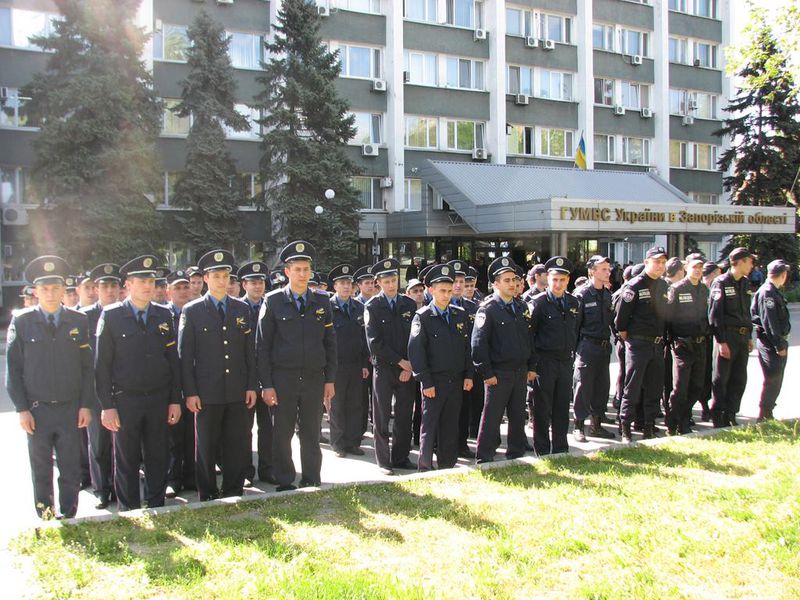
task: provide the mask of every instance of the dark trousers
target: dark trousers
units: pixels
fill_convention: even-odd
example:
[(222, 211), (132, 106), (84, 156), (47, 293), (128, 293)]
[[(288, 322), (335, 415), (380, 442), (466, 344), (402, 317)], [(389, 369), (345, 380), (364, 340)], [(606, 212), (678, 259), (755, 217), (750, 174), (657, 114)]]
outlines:
[(420, 437), (422, 418), (422, 396), (420, 387), (416, 384), (414, 387), (414, 400), (412, 422), (412, 437), (415, 445), (419, 446), (420, 442)]
[(757, 346), (759, 361), (764, 378), (760, 402), (760, 411), (762, 416), (771, 416), (781, 389), (787, 360), (787, 356), (779, 356), (773, 348), (764, 344), (759, 339)]
[(247, 474), (249, 479), (253, 481), (253, 476), (257, 473), (259, 480), (264, 481), (272, 477), (273, 461), (272, 457), (273, 437), (273, 410), (263, 402), (259, 389), (256, 405), (249, 413), (250, 432), (249, 447), (252, 453), (252, 427), (254, 420), (257, 426), (257, 461), (255, 467), (251, 464)]
[(639, 340), (629, 338), (626, 342), (626, 357), (625, 384), (620, 411), (620, 416), (622, 423), (629, 424), (638, 418), (638, 408), (642, 409), (644, 425), (654, 425), (659, 409), (659, 404), (663, 392), (664, 374), (664, 344), (655, 344), (647, 340)]
[[(413, 378), (406, 382), (400, 382), (399, 377), (401, 371), (399, 367), (380, 364), (374, 368), (373, 411), (373, 427), (376, 458), (377, 464), (383, 468), (390, 468), (401, 464), (407, 460), (410, 452), (412, 433), (412, 413), (415, 383)], [(392, 401), (394, 397), (394, 417), (391, 435), (391, 450), (389, 443), (389, 424), (392, 411)]]
[(331, 402), (330, 423), (330, 441), (334, 450), (343, 450), (359, 447), (361, 442), (362, 410), (362, 402), (364, 382), (362, 375), (362, 365), (358, 363), (338, 364), (335, 386), (335, 395)]
[(615, 394), (613, 402), (613, 406), (619, 412), (621, 406), (622, 398), (624, 394), (625, 381), (626, 365), (625, 342), (621, 340), (617, 340), (615, 347), (616, 356), (618, 360), (619, 369), (615, 389)]
[(92, 409), (92, 419), (88, 427), (91, 478), (95, 494), (99, 497), (107, 497), (112, 493), (114, 484), (113, 479), (113, 448), (112, 433), (101, 424), (101, 409)]
[(664, 359), (664, 383), (662, 393), (662, 403), (663, 411), (667, 417), (671, 409), (670, 398), (674, 387), (673, 380), (673, 362), (671, 349), (669, 346), (665, 346)]
[(474, 384), (472, 389), (469, 393), (470, 412), (469, 417), (469, 437), (477, 439), (479, 429), (483, 410), (485, 395), (485, 390), (482, 378), (476, 372), (473, 377)]
[(713, 350), (714, 341), (713, 336), (709, 335), (706, 337), (705, 348), (705, 354), (706, 358), (704, 372), (704, 386), (699, 401), (704, 411), (708, 413), (709, 407), (709, 403), (712, 393)]
[(87, 487), (92, 484), (89, 443), (89, 436), (87, 428), (81, 428), (79, 431), (81, 441), (80, 446), (80, 451), (81, 483), (82, 487)]
[(78, 409), (74, 404), (42, 404), (30, 409), (35, 421), (35, 429), (33, 435), (27, 435), (35, 508), (39, 516), (55, 516), (55, 510), (53, 480), (53, 457), (54, 451), (59, 472), (58, 480), (60, 513), (67, 517), (75, 516), (78, 506), (78, 499), (81, 482), (81, 447), (82, 439), (77, 425)]
[(168, 483), (177, 491), (181, 489), (196, 489), (195, 462), (195, 433), (194, 414), (186, 408), (185, 403), (181, 403), (181, 418), (177, 423), (169, 427), (170, 462), (168, 472)]
[(299, 424), (299, 433), (301, 461), (301, 481), (316, 485), (321, 484), (321, 471), (322, 455), (320, 447), (320, 422), (322, 417), (324, 378), (322, 371), (313, 371), (277, 369), (273, 382), (279, 404), (273, 408), (273, 474), (279, 485), (292, 485), (296, 476), (296, 471), (292, 456), (291, 441), (295, 431), (295, 425)]
[(713, 353), (712, 396), (712, 403), (711, 410), (719, 415), (723, 413), (733, 416), (739, 411), (742, 396), (745, 390), (747, 380), (748, 342), (750, 338), (729, 331), (727, 340), (730, 351), (730, 359), (725, 359), (719, 355), (719, 345), (715, 344)]
[(538, 377), (533, 383), (533, 447), (538, 456), (568, 452), (569, 448), (567, 438), (569, 426), (569, 413), (572, 396), (572, 386), (574, 362), (572, 358), (556, 357), (540, 354), (537, 372)]
[(671, 351), (672, 355), (673, 389), (670, 396), (669, 403), (670, 410), (667, 415), (666, 424), (669, 430), (684, 429), (688, 427), (688, 423), (691, 416), (691, 409), (695, 402), (702, 396), (704, 385), (706, 363), (707, 359), (705, 342), (698, 343), (677, 341), (672, 344)]
[(420, 471), (433, 469), (433, 455), (435, 447), (438, 469), (452, 468), (457, 462), (458, 452), (459, 415), (462, 403), (463, 393), (463, 374), (443, 374), (434, 376), (435, 398), (422, 397), (422, 418), (420, 444), (420, 452), (418, 465)]
[(369, 425), (372, 420), (372, 402), (373, 384), (374, 368), (371, 363), (368, 368), (369, 372), (369, 376), (365, 381), (362, 390), (362, 409), (361, 432), (361, 438), (369, 429)]
[[(201, 500), (213, 499), (220, 496), (217, 484), (215, 465), (220, 460), (222, 469), (222, 486), (221, 495), (225, 497), (242, 495), (247, 466), (250, 462), (250, 452), (247, 446), (247, 428), (249, 420), (247, 407), (243, 398), (241, 402), (218, 404), (203, 403), (201, 410), (195, 414), (195, 466), (197, 490)], [(221, 458), (217, 453), (221, 449)]]
[(603, 417), (607, 408), (610, 385), (609, 363), (611, 347), (610, 342), (602, 346), (582, 339), (578, 345), (574, 370), (573, 392), (574, 396), (574, 410), (575, 420), (582, 423), (590, 416)]
[(498, 383), (492, 386), (485, 386), (485, 398), (481, 422), (477, 440), (477, 460), (482, 461), (492, 461), (500, 441), (500, 427), (504, 413), (508, 414), (507, 458), (517, 458), (524, 454), (526, 445), (525, 424), (525, 412), (527, 369), (523, 367), (513, 371), (495, 371)]
[(143, 398), (126, 396), (117, 401), (121, 429), (113, 434), (115, 472), (114, 477), (115, 490), (120, 511), (141, 508), (139, 471), (140, 465), (144, 464), (145, 483), (144, 488), (145, 502), (148, 507), (164, 506), (167, 473), (169, 464), (169, 426), (167, 420), (169, 400), (167, 396), (161, 395)]

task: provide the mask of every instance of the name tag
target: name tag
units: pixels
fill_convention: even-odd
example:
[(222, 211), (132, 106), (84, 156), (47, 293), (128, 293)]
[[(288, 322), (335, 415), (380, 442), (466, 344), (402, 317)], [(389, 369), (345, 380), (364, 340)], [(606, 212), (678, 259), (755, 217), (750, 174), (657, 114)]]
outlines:
[(683, 293), (679, 294), (679, 303), (691, 303), (693, 302), (693, 298), (691, 294), (686, 293)]
[(725, 296), (736, 296), (736, 289), (732, 287), (726, 287), (724, 288), (725, 292)]
[(587, 308), (595, 307), (597, 306), (597, 302), (592, 302), (590, 303), (586, 303), (585, 306)]
[(649, 289), (641, 289), (643, 290), (639, 290), (639, 298), (642, 299), (649, 299), (651, 298), (651, 294)]

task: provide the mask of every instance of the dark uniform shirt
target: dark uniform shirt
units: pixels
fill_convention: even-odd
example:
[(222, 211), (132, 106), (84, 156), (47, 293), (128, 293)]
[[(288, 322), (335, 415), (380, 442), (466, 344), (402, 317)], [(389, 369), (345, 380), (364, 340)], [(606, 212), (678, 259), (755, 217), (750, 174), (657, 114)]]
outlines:
[(462, 308), (467, 313), (468, 321), (469, 319), (470, 335), (474, 324), (475, 316), (478, 309), (478, 303), (463, 297), (459, 298), (454, 297), (450, 300), (452, 305)]
[(390, 307), (389, 301), (385, 294), (381, 292), (366, 303), (365, 310), (365, 321), (366, 333), (369, 350), (375, 364), (395, 366), (402, 360), (408, 360), (408, 342), (412, 321), (417, 309), (416, 302), (404, 295), (396, 295), (394, 312)]
[(367, 345), (364, 323), (364, 305), (352, 298), (346, 303), (347, 309), (347, 314), (339, 304), (335, 295), (331, 300), (332, 318), (336, 335), (338, 364), (347, 364), (360, 363), (364, 369), (369, 367), (369, 353)]
[(748, 278), (743, 276), (737, 282), (730, 271), (714, 279), (710, 287), (710, 296), (708, 313), (710, 326), (714, 336), (718, 343), (727, 343), (728, 328), (737, 329), (747, 329), (747, 336), (752, 329), (750, 313), (750, 283)]
[(89, 306), (81, 308), (80, 311), (87, 316), (88, 320), (89, 341), (93, 351), (93, 353), (96, 349), (96, 338), (97, 326), (104, 307), (98, 302), (97, 302)]
[(54, 336), (42, 311), (37, 307), (31, 307), (15, 313), (8, 328), (6, 355), (7, 364), (6, 387), (17, 412), (28, 411), (38, 403), (47, 404), (73, 404), (82, 408), (92, 406), (94, 402), (94, 379), (92, 353), (89, 341), (87, 316), (73, 309), (62, 307), (59, 321)]
[(450, 305), (447, 310), (447, 319), (431, 304), (418, 310), (413, 319), (408, 346), (408, 352), (415, 379), (421, 383), (423, 388), (435, 387), (433, 375), (448, 375), (468, 379), (472, 378), (473, 368), (470, 355), (470, 328), (468, 316), (465, 310), (455, 305)]
[(708, 323), (708, 304), (709, 290), (701, 281), (695, 285), (688, 276), (671, 285), (668, 291), (668, 331), (672, 339), (685, 337), (694, 338), (706, 336), (709, 330)]
[(288, 284), (283, 288), (270, 292), (262, 304), (257, 335), (258, 369), (261, 385), (265, 389), (274, 387), (273, 379), (277, 372), (285, 369), (323, 371), (325, 383), (335, 383), (337, 360), (336, 341), (330, 299), (327, 294), (310, 289), (307, 290), (304, 314), (300, 313)]
[(609, 341), (614, 315), (612, 305), (612, 293), (605, 287), (598, 289), (589, 284), (576, 289), (573, 295), (580, 301), (579, 314), (579, 338), (583, 337), (601, 341)]
[(483, 379), (488, 379), (495, 376), (494, 370), (514, 370), (525, 367), (529, 371), (535, 371), (535, 359), (532, 352), (531, 343), (530, 313), (528, 305), (514, 298), (511, 303), (514, 307), (513, 311), (497, 293), (487, 297), (477, 310), (471, 341), (471, 349), (474, 366)]
[(766, 281), (757, 291), (753, 298), (751, 309), (751, 317), (759, 340), (767, 346), (776, 351), (787, 350), (788, 346), (789, 335), (791, 328), (789, 314), (785, 298), (782, 293), (771, 281)]
[(532, 353), (537, 360), (539, 355), (546, 354), (559, 359), (571, 359), (577, 346), (577, 340), (579, 320), (580, 301), (571, 294), (565, 292), (559, 300), (549, 290), (535, 295), (530, 301), (531, 315), (531, 329), (533, 337)]
[(666, 281), (661, 278), (653, 279), (645, 273), (641, 274), (631, 279), (627, 286), (621, 294), (615, 319), (615, 327), (618, 332), (626, 331), (629, 336), (662, 337), (665, 333), (665, 321), (667, 314), (667, 297), (668, 285)]
[(176, 335), (171, 311), (165, 306), (152, 302), (146, 310), (148, 315), (144, 329), (140, 328), (129, 300), (105, 306), (98, 323), (96, 335), (95, 382), (98, 400), (103, 409), (115, 408), (117, 399), (126, 396), (143, 396), (167, 391), (170, 403), (177, 404), (181, 402), (180, 367), (176, 345)]

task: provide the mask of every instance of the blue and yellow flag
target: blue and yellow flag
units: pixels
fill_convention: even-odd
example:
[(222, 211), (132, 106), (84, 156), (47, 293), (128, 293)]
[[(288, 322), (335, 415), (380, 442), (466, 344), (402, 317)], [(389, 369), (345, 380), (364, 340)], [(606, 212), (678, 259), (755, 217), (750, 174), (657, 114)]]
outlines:
[(575, 156), (575, 160), (574, 165), (578, 168), (583, 170), (587, 170), (586, 150), (584, 137), (582, 132), (581, 135)]

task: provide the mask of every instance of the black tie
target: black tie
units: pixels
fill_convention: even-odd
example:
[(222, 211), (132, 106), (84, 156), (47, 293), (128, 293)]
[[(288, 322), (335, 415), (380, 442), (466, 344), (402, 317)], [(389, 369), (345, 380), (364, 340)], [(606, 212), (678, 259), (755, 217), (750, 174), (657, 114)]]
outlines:
[(558, 299), (558, 304), (560, 309), (562, 313), (565, 312), (565, 306), (564, 299), (565, 298), (561, 297), (559, 298)]
[(395, 300), (390, 300), (390, 309), (393, 315), (394, 313), (395, 315)]
[(260, 305), (254, 305), (251, 307), (252, 313), (252, 317), (255, 322), (258, 318), (260, 311)]
[(141, 330), (143, 331), (146, 329), (146, 325), (144, 319), (144, 311), (139, 311), (137, 314), (137, 322)]
[(56, 329), (55, 318), (53, 314), (48, 314), (48, 327), (52, 337), (55, 337), (56, 331)]
[(218, 313), (223, 323), (225, 322), (225, 310), (223, 305), (221, 302), (217, 304)]
[(349, 307), (349, 303), (346, 303), (342, 305), (342, 309), (347, 319), (350, 319)]
[(446, 323), (449, 325), (449, 310), (448, 312), (447, 310), (442, 313), (442, 316)]
[(515, 316), (514, 304), (513, 301), (508, 303), (507, 302), (506, 307), (507, 309), (514, 318)]
[(303, 296), (299, 296), (298, 298), (299, 310), (300, 315), (304, 315), (305, 309), (305, 301)]

